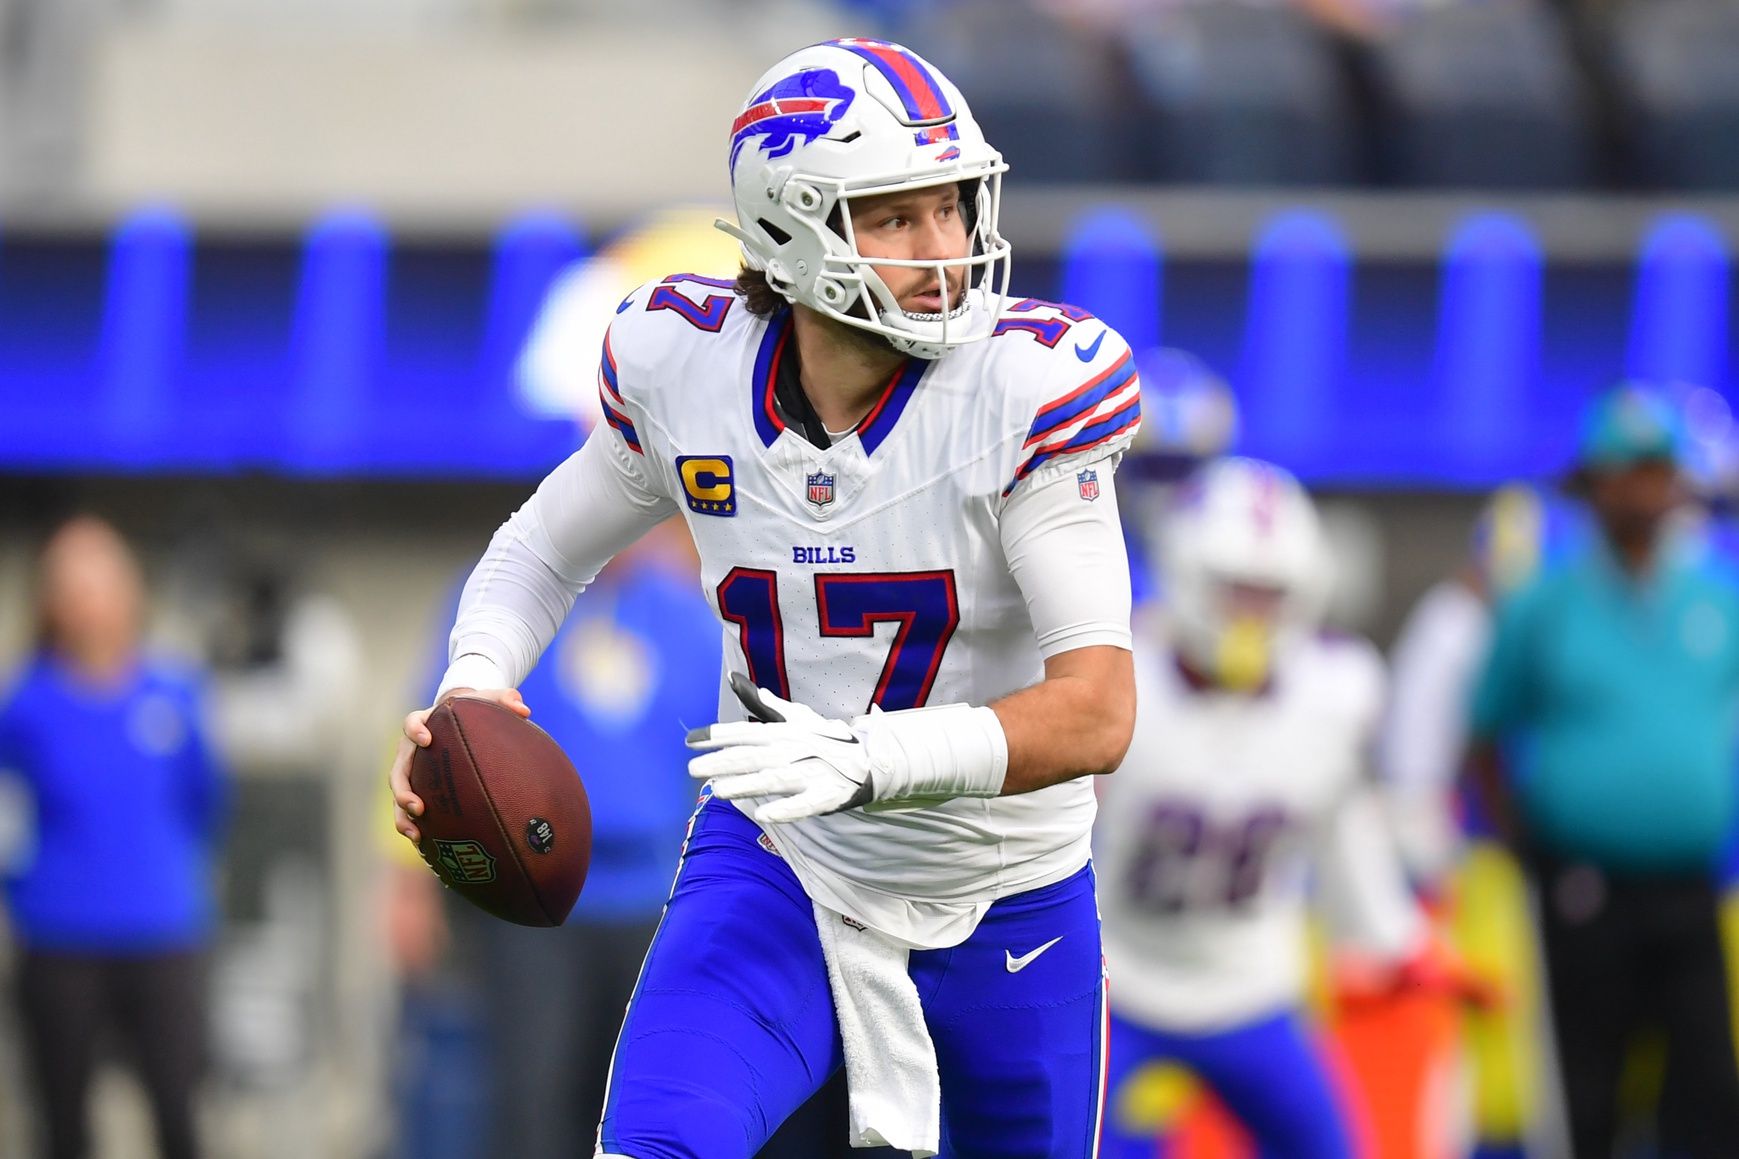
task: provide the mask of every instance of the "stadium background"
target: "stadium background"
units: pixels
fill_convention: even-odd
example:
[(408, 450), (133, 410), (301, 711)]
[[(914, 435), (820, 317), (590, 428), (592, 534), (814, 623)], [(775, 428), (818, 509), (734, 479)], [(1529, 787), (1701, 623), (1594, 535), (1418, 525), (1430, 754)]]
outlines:
[[(1739, 10), (1730, 0), (1239, 4), (691, 0), (630, 6), (567, 0), (5, 0), (0, 10), (0, 657), (15, 658), (28, 643), (30, 550), (54, 517), (79, 508), (110, 516), (143, 550), (157, 597), (156, 637), (215, 664), (218, 720), (240, 782), (222, 886), (226, 918), (215, 978), (212, 1131), (220, 1155), (376, 1155), (391, 1137), (395, 996), (382, 938), (379, 778), (396, 719), (420, 694), (453, 580), (504, 515), (578, 439), (573, 400), (590, 392), (590, 364), (572, 394), (530, 381), (518, 359), (546, 291), (570, 263), (607, 250), (631, 266), (680, 250), (726, 194), (721, 124), (766, 62), (795, 46), (850, 31), (899, 37), (955, 76), (1012, 166), (1004, 217), (1019, 293), (1088, 305), (1144, 348), (1189, 348), (1230, 381), (1244, 416), (1238, 449), (1291, 466), (1327, 500), (1344, 578), (1337, 619), (1387, 644), (1414, 597), (1463, 559), (1473, 515), (1487, 490), (1512, 478), (1550, 482), (1565, 468), (1581, 404), (1621, 376), (1661, 383), (1686, 403), (1695, 435), (1720, 457), (1736, 378), (1730, 253), (1739, 225), (1739, 94), (1732, 79)], [(462, 1131), (468, 1094), (463, 970), (455, 968), (454, 1021), (424, 1097)], [(107, 1158), (147, 1154), (137, 1094), (112, 1077), (99, 1093)], [(0, 1152), (15, 1153), (22, 1120), (14, 1035), (0, 1030)]]

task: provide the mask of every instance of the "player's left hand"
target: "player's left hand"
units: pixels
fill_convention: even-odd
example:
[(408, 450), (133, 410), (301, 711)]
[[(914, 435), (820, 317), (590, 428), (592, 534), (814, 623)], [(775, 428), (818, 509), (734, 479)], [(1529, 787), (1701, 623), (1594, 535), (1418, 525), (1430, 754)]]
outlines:
[(689, 761), (691, 777), (712, 781), (714, 795), (728, 800), (746, 797), (773, 797), (754, 811), (754, 819), (761, 824), (788, 822), (867, 804), (876, 799), (876, 745), (869, 731), (846, 721), (826, 718), (808, 707), (778, 697), (733, 672), (730, 685), (754, 718), (750, 721), (720, 723), (691, 731), (686, 744), (703, 753)]

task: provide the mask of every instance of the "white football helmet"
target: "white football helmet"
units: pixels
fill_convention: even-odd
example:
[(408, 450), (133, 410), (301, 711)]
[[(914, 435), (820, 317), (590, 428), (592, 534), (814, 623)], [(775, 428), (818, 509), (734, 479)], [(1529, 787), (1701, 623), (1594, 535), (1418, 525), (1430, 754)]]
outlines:
[[(1000, 176), (1007, 168), (999, 152), (989, 146), (959, 91), (935, 68), (901, 45), (847, 37), (802, 49), (779, 62), (756, 83), (732, 125), (730, 169), (738, 222), (717, 224), (740, 241), (747, 265), (764, 272), (775, 291), (833, 319), (881, 335), (903, 353), (930, 360), (964, 343), (990, 336), (1007, 296), (1010, 246), (999, 234)], [(956, 260), (869, 259), (857, 252), (848, 200), (950, 183), (963, 184), (970, 251)], [(934, 269), (946, 309), (934, 314), (906, 313), (871, 265)], [(967, 289), (959, 304), (949, 309), (948, 272)]]
[(1176, 491), (1159, 533), (1172, 643), (1189, 664), (1230, 688), (1248, 690), (1261, 686), (1271, 674), (1274, 653), (1292, 639), (1315, 630), (1320, 624), (1328, 591), (1327, 559), (1317, 513), (1310, 498), (1292, 474), (1267, 462), (1230, 456), (1209, 463)]

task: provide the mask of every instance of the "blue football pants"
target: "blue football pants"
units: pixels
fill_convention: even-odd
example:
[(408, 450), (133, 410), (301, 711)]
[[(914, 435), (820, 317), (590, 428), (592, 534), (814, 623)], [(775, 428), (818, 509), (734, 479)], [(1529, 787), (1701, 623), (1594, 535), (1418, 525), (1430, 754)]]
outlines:
[[(844, 1063), (813, 907), (787, 863), (759, 843), (760, 829), (734, 806), (715, 799), (704, 802), (692, 827), (671, 896), (627, 1014), (614, 1059), (600, 1138), (603, 1152), (639, 1159), (750, 1159), (784, 1119)], [(942, 1155), (951, 1159), (1087, 1159), (1095, 1154), (1103, 1096), (1105, 992), (1097, 910), (1090, 866), (1064, 881), (995, 903), (968, 941), (948, 949), (912, 952), (909, 963), (937, 1052), (942, 1092)]]
[[(1162, 1061), (1180, 1064), (1211, 1088), (1228, 1110), (1250, 1133), (1262, 1159), (1351, 1159), (1351, 1143), (1342, 1110), (1320, 1056), (1297, 1015), (1289, 1011), (1220, 1033), (1180, 1034), (1151, 1029), (1111, 1014), (1108, 1076), (1111, 1107), (1116, 1108), (1123, 1085), (1148, 1065)], [(1119, 1123), (1114, 1112), (1107, 1116), (1102, 1159), (1151, 1159), (1164, 1154), (1153, 1131)]]

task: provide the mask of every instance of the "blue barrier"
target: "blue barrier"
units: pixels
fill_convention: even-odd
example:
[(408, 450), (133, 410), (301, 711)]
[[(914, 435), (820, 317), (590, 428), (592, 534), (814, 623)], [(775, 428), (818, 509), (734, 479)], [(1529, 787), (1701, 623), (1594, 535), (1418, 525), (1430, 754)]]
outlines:
[(1147, 227), (1127, 211), (1109, 208), (1086, 214), (1074, 228), (1065, 244), (1061, 286), (1057, 299), (1088, 310), (1119, 331), (1135, 351), (1144, 352), (1161, 344), (1160, 321), (1162, 313), (1162, 260), (1160, 246)]
[(1488, 213), (1471, 216), (1459, 224), (1446, 245), (1431, 380), (1436, 402), (1419, 419), (1441, 435), (1451, 459), (1437, 467), (1475, 485), (1503, 473), (1533, 440), (1528, 421), (1532, 413), (1533, 385), (1539, 376), (1542, 318), (1543, 258), (1538, 240), (1520, 219), (1508, 214)]
[(1626, 371), (1630, 377), (1655, 382), (1719, 385), (1726, 372), (1730, 253), (1721, 235), (1704, 220), (1685, 214), (1668, 214), (1657, 220), (1644, 238), (1637, 265), (1635, 296)]
[[(537, 477), (575, 445), (574, 423), (528, 415), (515, 400), (514, 363), (552, 279), (588, 251), (582, 232), (557, 213), (531, 213), (509, 222), (486, 244), (440, 244), (396, 237), (365, 211), (337, 210), (312, 223), (302, 239), (203, 238), (173, 209), (144, 208), (121, 221), (103, 246), (87, 240), (0, 236), (0, 471), (219, 472), (262, 470), (296, 474)], [(1479, 488), (1510, 477), (1548, 475), (1563, 465), (1583, 400), (1618, 376), (1706, 385), (1730, 397), (1734, 379), (1730, 247), (1708, 220), (1677, 212), (1649, 222), (1632, 261), (1555, 263), (1522, 219), (1498, 212), (1475, 214), (1453, 226), (1436, 261), (1356, 261), (1341, 223), (1320, 211), (1284, 211), (1261, 226), (1245, 259), (1171, 255), (1142, 219), (1110, 206), (1081, 217), (1060, 255), (1026, 254), (1016, 263), (1017, 293), (1077, 302), (1118, 327), (1138, 350), (1164, 343), (1194, 351), (1230, 381), (1244, 410), (1242, 450), (1280, 460), (1316, 483)]]
[[(1264, 229), (1254, 245), (1241, 355), (1230, 381), (1243, 409), (1244, 452), (1283, 463), (1306, 464), (1322, 453), (1333, 438), (1333, 411), (1347, 375), (1345, 363), (1350, 290), (1351, 255), (1339, 225), (1327, 215), (1306, 210), (1279, 214)], [(1187, 346), (1187, 337), (1179, 335), (1178, 342)]]
[[(317, 221), (307, 233), (291, 338), (289, 395), (281, 454), (286, 468), (311, 471), (339, 470), (364, 455), (363, 407), (382, 360), (387, 243), (385, 228), (365, 212), (340, 210)], [(386, 423), (372, 433), (379, 452), (389, 455), (403, 435)]]
[(102, 329), (96, 357), (97, 390), (93, 423), (88, 431), (94, 449), (105, 446), (109, 455), (128, 466), (147, 468), (170, 465), (161, 458), (172, 443), (165, 428), (174, 418), (170, 386), (178, 369), (185, 330), (190, 264), (191, 231), (185, 220), (171, 210), (151, 207), (134, 213), (116, 228), (112, 245)]

